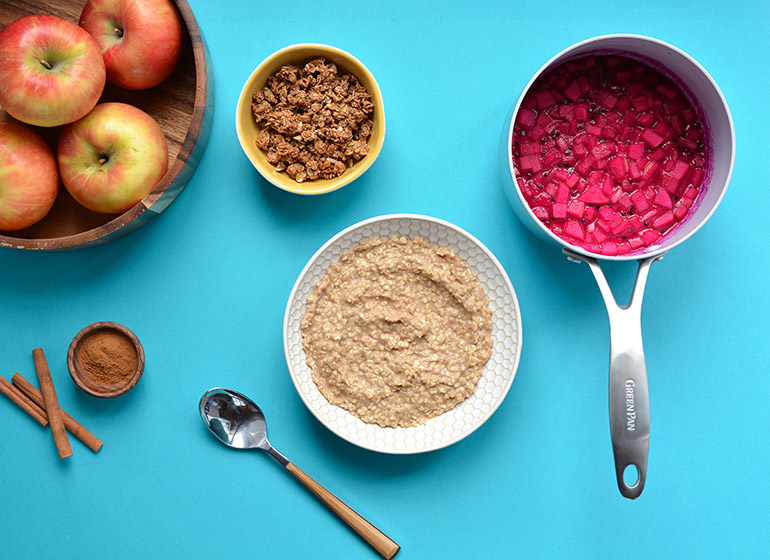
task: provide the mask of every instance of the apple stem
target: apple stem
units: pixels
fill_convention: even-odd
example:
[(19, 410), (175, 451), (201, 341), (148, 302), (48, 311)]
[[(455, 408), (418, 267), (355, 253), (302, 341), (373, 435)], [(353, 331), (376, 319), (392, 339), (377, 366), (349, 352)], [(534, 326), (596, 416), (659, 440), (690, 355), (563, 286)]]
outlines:
[(109, 160), (105, 157), (101, 157), (99, 160), (99, 163), (102, 164), (106, 163)]
[(42, 59), (39, 61), (46, 69), (50, 70), (52, 69), (52, 65), (46, 60)]
[(115, 26), (114, 31), (117, 35), (117, 36), (122, 38), (123, 34), (123, 30), (118, 27), (116, 27)]

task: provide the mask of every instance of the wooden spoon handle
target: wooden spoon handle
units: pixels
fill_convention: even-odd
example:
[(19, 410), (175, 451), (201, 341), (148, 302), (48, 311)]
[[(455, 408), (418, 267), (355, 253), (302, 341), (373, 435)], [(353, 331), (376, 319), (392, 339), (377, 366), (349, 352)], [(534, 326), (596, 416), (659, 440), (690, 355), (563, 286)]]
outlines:
[(291, 462), (288, 462), (284, 467), (290, 472), (368, 543), (381, 555), (388, 560), (394, 557), (396, 553), (400, 550), (400, 546), (393, 541), (351, 508)]

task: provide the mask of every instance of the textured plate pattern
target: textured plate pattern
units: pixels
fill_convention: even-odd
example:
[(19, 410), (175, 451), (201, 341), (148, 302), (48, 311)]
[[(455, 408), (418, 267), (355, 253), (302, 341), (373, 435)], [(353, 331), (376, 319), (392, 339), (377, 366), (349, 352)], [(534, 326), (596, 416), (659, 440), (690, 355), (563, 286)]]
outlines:
[[(336, 434), (354, 444), (375, 451), (400, 454), (423, 452), (438, 449), (459, 441), (483, 424), (499, 406), (511, 386), (519, 361), (522, 340), (520, 311), (514, 290), (504, 269), (488, 249), (465, 231), (447, 222), (431, 217), (406, 214), (396, 214), (372, 218), (354, 225), (336, 235), (313, 256), (300, 275), (289, 298), (284, 319), (284, 347), (291, 378), (302, 400), (319, 421)], [(363, 239), (373, 237), (389, 237), (394, 235), (421, 236), (432, 244), (449, 247), (468, 263), (485, 289), (492, 309), (493, 351), (473, 395), (451, 410), (419, 426), (407, 428), (386, 428), (364, 422), (345, 410), (329, 403), (313, 382), (302, 347), (300, 325), (308, 296), (329, 265)]]

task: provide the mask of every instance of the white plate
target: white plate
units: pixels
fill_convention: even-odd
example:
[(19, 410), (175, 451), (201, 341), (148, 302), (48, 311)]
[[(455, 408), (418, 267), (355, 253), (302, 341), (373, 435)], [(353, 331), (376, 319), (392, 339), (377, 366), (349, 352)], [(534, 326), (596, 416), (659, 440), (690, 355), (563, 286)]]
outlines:
[[(337, 234), (318, 250), (301, 272), (290, 295), (284, 318), (284, 350), (292, 380), (304, 403), (320, 422), (337, 435), (354, 444), (373, 451), (398, 454), (426, 452), (447, 446), (464, 438), (484, 423), (503, 401), (513, 381), (519, 362), (522, 340), (521, 315), (514, 289), (501, 264), (482, 243), (457, 226), (433, 217), (408, 214), (395, 214), (371, 218), (358, 223)], [(300, 325), (308, 296), (329, 265), (339, 259), (343, 253), (357, 245), (362, 239), (374, 237), (390, 237), (395, 235), (420, 236), (433, 245), (448, 247), (468, 263), (485, 289), (492, 312), (493, 351), (490, 359), (485, 366), (475, 391), (470, 397), (449, 411), (418, 426), (406, 428), (387, 428), (364, 422), (349, 412), (328, 402), (314, 383), (303, 352)]]

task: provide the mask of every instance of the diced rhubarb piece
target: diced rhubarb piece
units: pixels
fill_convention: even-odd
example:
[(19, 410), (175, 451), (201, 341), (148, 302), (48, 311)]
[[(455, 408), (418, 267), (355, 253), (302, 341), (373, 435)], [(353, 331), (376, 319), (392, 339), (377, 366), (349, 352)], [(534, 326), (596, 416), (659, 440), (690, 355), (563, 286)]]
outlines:
[(535, 97), (538, 108), (542, 110), (546, 109), (550, 107), (556, 103), (556, 101), (550, 90), (545, 89), (541, 89), (535, 93)]
[(647, 199), (644, 195), (642, 191), (637, 190), (630, 195), (630, 199), (637, 211), (638, 212), (643, 213), (650, 209), (650, 205)]
[(579, 103), (575, 105), (574, 114), (575, 120), (583, 122), (588, 121), (589, 113), (588, 109), (588, 105), (584, 103)]
[(577, 184), (580, 179), (579, 175), (572, 173), (563, 181), (569, 186), (567, 187), (573, 188)]
[(655, 121), (655, 115), (651, 112), (643, 112), (645, 113), (640, 113), (636, 115), (635, 120), (639, 125), (646, 128), (651, 126)]
[(642, 177), (642, 173), (638, 166), (636, 161), (630, 160), (628, 163), (628, 173), (630, 178), (635, 181)]
[(563, 152), (565, 152), (569, 149), (569, 145), (567, 141), (566, 141), (564, 137), (561, 136), (557, 138), (555, 142), (557, 147)]
[(660, 148), (658, 148), (658, 149), (654, 151), (649, 155), (649, 159), (660, 163), (661, 162), (665, 160), (666, 156), (666, 154), (664, 150)]
[(644, 184), (648, 184), (652, 182), (657, 174), (660, 167), (660, 164), (654, 161), (649, 161), (642, 171), (642, 181)]
[(564, 203), (557, 202), (552, 205), (552, 214), (554, 219), (566, 219), (567, 215), (567, 205)]
[(585, 192), (580, 195), (579, 199), (586, 204), (605, 204), (609, 202), (609, 197), (603, 192), (601, 188), (597, 187), (589, 187)]
[(641, 135), (641, 139), (652, 148), (656, 148), (663, 142), (664, 138), (652, 130), (650, 129), (645, 129)]
[(609, 140), (615, 139), (618, 134), (618, 130), (610, 126), (603, 126), (601, 133), (602, 137)]
[(577, 164), (575, 167), (575, 171), (582, 176), (586, 176), (595, 163), (595, 159), (589, 154), (583, 157)]
[(617, 151), (617, 149), (613, 142), (603, 142), (598, 144), (591, 149), (591, 155), (597, 160), (602, 160), (607, 158), (615, 154)]
[(535, 122), (536, 112), (533, 110), (525, 108), (521, 108), (517, 114), (516, 123), (524, 127), (528, 128), (532, 126)]
[(569, 176), (568, 172), (566, 170), (559, 168), (557, 168), (553, 170), (553, 179), (559, 182), (563, 182), (567, 180)]
[(670, 129), (668, 125), (663, 120), (659, 120), (661, 121), (656, 122), (652, 129), (655, 132), (664, 138), (664, 139), (670, 136)]
[(546, 136), (546, 131), (540, 126), (536, 124), (536, 125), (529, 129), (527, 136), (532, 139), (540, 142), (542, 138)]
[(677, 220), (681, 220), (687, 213), (689, 211), (689, 207), (687, 203), (688, 199), (680, 199), (675, 206), (673, 212), (674, 212), (674, 216)]
[(691, 152), (697, 151), (698, 145), (696, 141), (685, 138), (680, 138), (678, 143)]
[(621, 210), (628, 212), (632, 208), (633, 204), (628, 193), (621, 191), (621, 195), (615, 203), (616, 207)]
[(610, 109), (614, 109), (619, 99), (612, 94), (613, 93), (608, 92), (604, 92), (601, 99), (601, 103), (605, 108)]
[(573, 199), (568, 203), (566, 211), (569, 216), (579, 219), (583, 217), (585, 209), (585, 203), (577, 199)]
[(612, 234), (616, 237), (622, 237), (634, 232), (628, 221), (621, 217), (622, 216), (617, 216), (610, 224)]
[(684, 177), (690, 170), (690, 165), (686, 162), (679, 159), (674, 162), (674, 166), (671, 170), (671, 176), (676, 178), (681, 181)]
[(674, 217), (673, 212), (667, 211), (656, 218), (652, 223), (652, 227), (659, 230), (665, 229), (669, 226), (674, 222)]
[(663, 188), (658, 189), (655, 197), (652, 202), (656, 205), (670, 210), (674, 207), (670, 196), (668, 192)]
[(607, 239), (607, 235), (605, 231), (598, 227), (597, 223), (591, 222), (586, 228), (586, 235), (590, 234), (593, 238), (595, 242), (600, 243)]
[(635, 160), (638, 160), (644, 156), (645, 152), (645, 145), (642, 143), (633, 143), (628, 146), (628, 157)]
[(595, 164), (595, 168), (598, 170), (602, 170), (606, 169), (608, 160), (607, 159), (603, 159), (601, 160), (596, 160)]
[(614, 208), (622, 195), (624, 194), (624, 191), (620, 188), (616, 188), (610, 195), (610, 202), (613, 207)]
[(571, 219), (567, 221), (567, 222), (564, 228), (564, 233), (576, 239), (583, 240), (584, 238), (584, 232), (580, 222)]
[(537, 206), (532, 208), (533, 213), (539, 220), (544, 221), (549, 221), (550, 215), (547, 209), (541, 206)]
[(587, 124), (585, 127), (586, 132), (592, 136), (601, 137), (601, 128), (598, 126), (591, 124)]
[(639, 113), (646, 111), (650, 108), (648, 99), (646, 95), (639, 95), (632, 98), (632, 105), (635, 111)]
[(703, 169), (696, 168), (693, 172), (689, 184), (695, 187), (699, 187), (704, 177), (704, 173)]
[(695, 141), (699, 140), (703, 138), (703, 134), (700, 129), (692, 127), (686, 131), (685, 137), (691, 140), (695, 140)]
[(688, 187), (686, 191), (684, 192), (683, 197), (683, 198), (693, 200), (697, 197), (698, 191), (696, 188), (692, 187)]
[(601, 253), (605, 255), (612, 256), (618, 254), (616, 242), (612, 241), (606, 241), (601, 244)]
[(536, 124), (541, 127), (549, 133), (552, 128), (554, 124), (552, 119), (547, 111), (542, 111), (539, 115), (536, 120)]
[(577, 80), (573, 80), (569, 85), (564, 91), (564, 96), (568, 99), (574, 103), (579, 99), (583, 92)]
[(560, 104), (558, 110), (558, 117), (567, 121), (573, 121), (574, 105), (568, 104)]
[(674, 177), (669, 175), (664, 174), (662, 178), (661, 183), (662, 187), (672, 195), (675, 195), (679, 189), (680, 181)]
[(536, 173), (542, 171), (542, 166), (539, 157), (535, 156), (522, 156), (520, 159), (520, 163), (521, 169), (526, 171), (528, 170)]
[(560, 203), (565, 203), (565, 204), (569, 201), (570, 195), (570, 190), (568, 186), (564, 183), (559, 183), (557, 191), (555, 198), (555, 202)]
[(619, 112), (623, 113), (631, 107), (631, 98), (626, 95), (620, 98), (617, 103), (616, 108)]
[(660, 237), (659, 233), (651, 229), (647, 229), (642, 232), (641, 237), (643, 242), (647, 246), (651, 245), (657, 241)]
[(604, 207), (599, 208), (598, 212), (602, 220), (609, 223), (613, 219), (615, 215), (611, 208), (606, 206), (602, 206)]
[(613, 183), (609, 175), (604, 174), (602, 178), (602, 183), (601, 181), (602, 189), (603, 193), (608, 197), (612, 196), (613, 191), (614, 187)]
[(635, 250), (640, 248), (644, 245), (644, 241), (640, 238), (642, 237), (630, 237), (627, 241), (629, 246), (631, 250)]
[(619, 181), (627, 174), (628, 170), (628, 162), (624, 156), (616, 156), (611, 159), (608, 164), (608, 169), (610, 174), (614, 180)]

